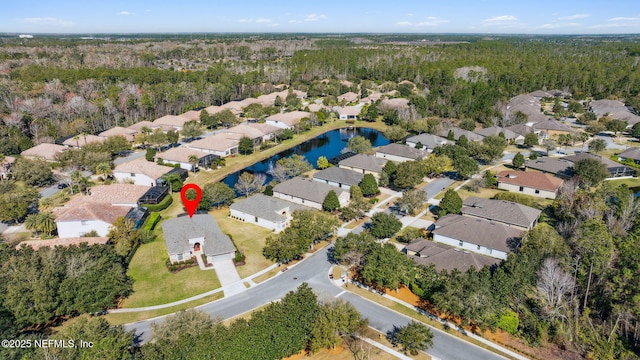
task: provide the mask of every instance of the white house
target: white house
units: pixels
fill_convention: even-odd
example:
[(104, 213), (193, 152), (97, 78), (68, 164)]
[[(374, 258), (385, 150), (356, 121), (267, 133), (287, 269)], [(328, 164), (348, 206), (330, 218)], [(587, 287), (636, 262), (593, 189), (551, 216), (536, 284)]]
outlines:
[(46, 143), (41, 143), (37, 145), (21, 152), (21, 156), (32, 159), (39, 159), (47, 161), (56, 161), (56, 155), (68, 149), (67, 147), (61, 145)]
[(94, 202), (104, 203), (108, 203), (114, 206), (134, 207), (138, 207), (138, 200), (149, 190), (148, 186), (130, 184), (116, 183), (117, 184), (103, 185), (99, 185), (91, 187), (90, 192), (90, 200)]
[(61, 144), (73, 148), (81, 148), (89, 144), (96, 143), (101, 143), (106, 141), (106, 137), (103, 137), (90, 134), (81, 134), (67, 139)]
[(98, 134), (98, 136), (107, 138), (111, 136), (122, 136), (127, 140), (130, 142), (134, 142), (135, 138), (135, 134), (139, 131), (137, 131), (133, 129), (117, 126), (110, 129), (104, 131)]
[(363, 154), (358, 154), (340, 161), (338, 165), (340, 168), (352, 170), (364, 174), (371, 174), (378, 179), (381, 172), (383, 168), (387, 161), (386, 159), (376, 157), (371, 155)]
[(212, 136), (206, 137), (200, 140), (193, 141), (187, 145), (188, 148), (219, 156), (220, 157), (227, 157), (238, 153), (240, 135), (237, 139), (229, 138), (228, 134), (219, 133)]
[(195, 156), (197, 159), (195, 166), (202, 165), (210, 165), (215, 155), (203, 152), (199, 150), (191, 149), (184, 147), (175, 147), (177, 148), (172, 148), (164, 152), (157, 153), (154, 158), (155, 160), (161, 159), (166, 164), (178, 164), (181, 168), (192, 172), (194, 165), (190, 160), (190, 156)]
[(377, 148), (375, 155), (376, 157), (395, 162), (402, 162), (418, 160), (424, 158), (428, 156), (428, 152), (420, 149), (406, 145), (393, 143)]
[(342, 120), (356, 120), (358, 119), (361, 112), (362, 108), (361, 106), (346, 106), (344, 107), (335, 107), (334, 109), (338, 114), (339, 119)]
[(173, 115), (166, 115), (153, 121), (154, 126), (168, 128), (173, 128), (176, 130), (181, 131), (183, 128), (185, 123), (191, 121), (188, 117), (185, 117)]
[(512, 192), (516, 192), (537, 197), (555, 199), (559, 189), (563, 182), (563, 180), (553, 176), (539, 172), (511, 171), (502, 171), (497, 174), (497, 180), (498, 188)]
[(277, 233), (285, 229), (288, 225), (294, 211), (299, 210), (308, 210), (308, 207), (262, 194), (257, 194), (233, 203), (230, 207), (230, 217), (240, 221), (257, 225)]
[(475, 197), (469, 197), (463, 201), (461, 212), (464, 216), (482, 219), (494, 222), (498, 222), (511, 227), (516, 227), (522, 230), (530, 230), (536, 225), (541, 213), (540, 210), (517, 203), (509, 201), (503, 200), (488, 199)]
[(350, 199), (350, 193), (332, 186), (308, 179), (304, 179), (299, 177), (296, 177), (276, 185), (273, 189), (273, 196), (285, 200), (320, 210), (322, 210), (322, 204), (327, 195), (330, 191), (334, 191), (338, 197), (341, 207), (346, 206)]
[(113, 171), (114, 177), (120, 182), (126, 182), (133, 181), (135, 185), (153, 186), (157, 185), (157, 180), (169, 172), (174, 168), (155, 164), (157, 163), (150, 162), (142, 158), (123, 163), (116, 166)]
[(109, 203), (102, 203), (93, 201), (89, 196), (85, 196), (75, 199), (62, 207), (54, 210), (55, 221), (60, 238), (67, 238), (80, 237), (92, 231), (96, 231), (99, 236), (106, 236), (113, 222), (119, 217), (126, 216), (131, 207), (123, 206), (114, 206)]
[(441, 218), (434, 224), (433, 237), (434, 241), (467, 251), (505, 260), (509, 251), (519, 245), (522, 237), (523, 230), (498, 223), (454, 214), (450, 214)]
[(313, 180), (347, 190), (349, 190), (351, 186), (358, 186), (364, 177), (364, 174), (351, 170), (333, 166), (315, 173), (313, 175)]
[(275, 126), (282, 129), (293, 129), (296, 125), (300, 123), (301, 119), (309, 117), (311, 113), (303, 111), (291, 111), (293, 112), (281, 113), (273, 115), (266, 118), (266, 123), (270, 125)]
[(448, 140), (442, 137), (432, 134), (425, 133), (417, 135), (407, 138), (405, 142), (407, 145), (416, 148), (418, 144), (422, 144), (422, 149), (430, 153), (436, 147), (449, 144), (454, 144), (454, 142)]
[(190, 259), (196, 256), (205, 255), (207, 259), (207, 263), (214, 263), (225, 260), (232, 260), (235, 255), (235, 248), (229, 237), (222, 232), (214, 218), (207, 214), (195, 214), (193, 217), (183, 216), (172, 219), (166, 220), (162, 223), (162, 228), (170, 261), (173, 263)]

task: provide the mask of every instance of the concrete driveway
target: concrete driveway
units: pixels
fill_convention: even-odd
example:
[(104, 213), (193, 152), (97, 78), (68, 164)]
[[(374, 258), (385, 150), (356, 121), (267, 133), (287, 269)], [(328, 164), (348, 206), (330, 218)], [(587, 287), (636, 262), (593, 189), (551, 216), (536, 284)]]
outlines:
[(247, 290), (242, 281), (240, 277), (232, 260), (224, 260), (220, 261), (215, 261), (213, 265), (224, 292), (225, 297), (231, 296)]

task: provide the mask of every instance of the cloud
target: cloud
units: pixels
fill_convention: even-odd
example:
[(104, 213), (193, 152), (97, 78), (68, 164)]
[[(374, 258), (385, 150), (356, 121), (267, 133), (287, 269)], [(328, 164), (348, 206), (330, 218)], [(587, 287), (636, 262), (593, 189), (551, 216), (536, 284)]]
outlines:
[(615, 18), (608, 19), (608, 21), (615, 22), (631, 22), (640, 21), (640, 17), (613, 17)]
[(270, 23), (272, 22), (271, 19), (264, 18), (260, 18), (255, 21), (257, 23)]
[(448, 20), (440, 19), (436, 17), (430, 16), (428, 18), (427, 16), (427, 21), (420, 22), (415, 25), (418, 26), (436, 26), (440, 24), (447, 23), (448, 23)]
[(243, 19), (239, 19), (238, 22), (243, 23), (247, 23), (252, 22), (252, 19), (248, 19), (244, 18)]
[(548, 23), (540, 26), (539, 28), (544, 29), (552, 29), (568, 27), (578, 27), (583, 25), (579, 23)]
[(326, 16), (322, 14), (318, 14), (312, 13), (313, 14), (309, 14), (304, 17), (304, 21), (309, 22), (317, 21), (319, 20), (326, 19)]
[(399, 21), (401, 22), (397, 22), (396, 25), (401, 26), (411, 26), (412, 24), (411, 22), (405, 21)]
[(24, 21), (30, 24), (39, 25), (51, 26), (62, 27), (69, 27), (75, 25), (74, 22), (56, 18), (50, 17), (36, 17), (32, 18), (25, 18)]
[(291, 19), (293, 20), (288, 20), (288, 23), (300, 23), (303, 21), (299, 20), (295, 20)]
[(573, 20), (587, 18), (591, 16), (590, 14), (573, 14), (575, 15), (563, 16), (558, 18), (558, 20)]
[(135, 13), (127, 12), (129, 11), (122, 11), (117, 14), (121, 15), (126, 16), (132, 15), (135, 15)]
[(506, 23), (515, 22), (518, 20), (515, 16), (511, 15), (501, 15), (503, 16), (498, 16), (482, 20), (482, 23), (485, 24), (489, 25), (494, 24), (502, 24)]

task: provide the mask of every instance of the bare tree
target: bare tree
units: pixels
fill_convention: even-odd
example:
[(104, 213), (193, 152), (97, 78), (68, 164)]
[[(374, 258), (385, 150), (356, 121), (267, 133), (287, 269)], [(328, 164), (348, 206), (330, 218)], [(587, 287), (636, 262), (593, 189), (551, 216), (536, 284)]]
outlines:
[(248, 172), (243, 172), (238, 179), (234, 187), (240, 193), (247, 197), (253, 193), (261, 190), (266, 178), (265, 174), (252, 174)]
[(543, 310), (550, 319), (566, 318), (563, 312), (567, 302), (566, 296), (572, 293), (575, 284), (574, 280), (570, 274), (562, 270), (557, 260), (552, 258), (547, 258), (544, 262), (542, 267), (538, 274), (538, 279), (536, 288), (541, 301), (544, 305)]
[(606, 212), (606, 224), (610, 233), (615, 236), (626, 236), (628, 231), (630, 230), (640, 207), (640, 203), (636, 201), (634, 195), (630, 194), (628, 200), (621, 203), (618, 215), (614, 208), (608, 208)]

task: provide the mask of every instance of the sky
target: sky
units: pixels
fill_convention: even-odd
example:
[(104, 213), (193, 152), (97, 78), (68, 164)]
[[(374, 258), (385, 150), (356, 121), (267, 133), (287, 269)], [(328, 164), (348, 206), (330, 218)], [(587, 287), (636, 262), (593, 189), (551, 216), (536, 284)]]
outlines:
[(640, 34), (640, 0), (543, 0), (533, 1), (511, 0), (453, 0), (435, 1), (431, 0), (303, 1), (234, 1), (198, 0), (194, 1), (140, 0), (81, 1), (75, 0), (23, 0), (17, 1), (1, 0), (0, 32), (33, 34), (38, 33), (143, 33), (200, 32), (268, 32), (390, 33), (569, 34)]

